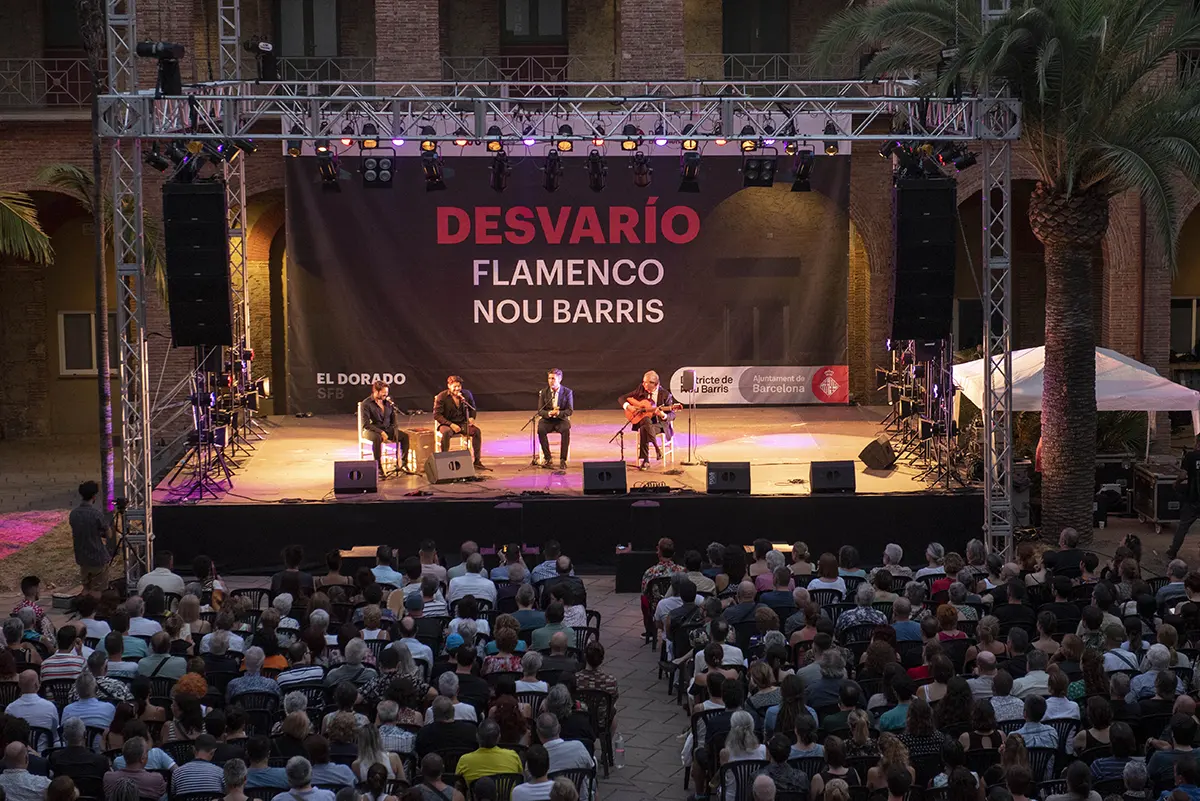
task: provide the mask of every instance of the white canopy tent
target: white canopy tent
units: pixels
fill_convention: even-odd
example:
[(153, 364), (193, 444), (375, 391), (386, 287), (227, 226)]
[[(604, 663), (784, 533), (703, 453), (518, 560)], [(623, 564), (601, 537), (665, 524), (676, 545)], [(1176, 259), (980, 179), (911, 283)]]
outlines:
[[(1149, 366), (1109, 349), (1096, 348), (1096, 397), (1098, 411), (1144, 411), (1149, 412), (1188, 411), (1192, 413), (1193, 430), (1200, 433), (1200, 393), (1169, 380)], [(1013, 380), (1012, 407), (1014, 411), (1041, 411), (1043, 389), (1044, 346), (1012, 352), (1012, 374)], [(983, 407), (984, 381), (984, 359), (953, 365), (954, 382), (961, 393), (979, 408)]]

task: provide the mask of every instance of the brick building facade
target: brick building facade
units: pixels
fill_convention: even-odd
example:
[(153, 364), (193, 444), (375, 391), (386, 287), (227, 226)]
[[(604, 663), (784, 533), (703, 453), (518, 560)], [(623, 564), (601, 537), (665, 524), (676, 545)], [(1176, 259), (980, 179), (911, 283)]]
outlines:
[[(773, 80), (814, 77), (804, 57), (813, 34), (845, 4), (836, 0), (790, 0), (786, 4), (742, 0), (343, 0), (241, 0), (243, 37), (259, 36), (275, 42), (284, 77), (340, 78), (346, 80), (635, 80), (698, 79)], [(0, 181), (2, 190), (32, 190), (38, 169), (53, 161), (89, 164), (85, 73), (64, 66), (81, 55), (66, 23), (74, 0), (10, 0), (0, 5)], [(54, 413), (76, 405), (50, 402), (55, 396), (95, 396), (91, 383), (61, 376), (55, 346), (60, 309), (46, 287), (51, 275), (91, 286), (88, 247), (59, 247), (75, 260), (52, 271), (0, 261), (0, 371), (0, 438), (73, 432), (95, 429), (95, 413)], [(1115, 198), (1110, 228), (1097, 259), (1096, 308), (1100, 341), (1167, 372), (1173, 318), (1182, 333), (1182, 311), (1172, 317), (1172, 295), (1200, 296), (1200, 261), (1184, 248), (1175, 282), (1144, 228), (1137, 198)], [(873, 366), (883, 363), (891, 316), (892, 252), (890, 165), (869, 144), (854, 149), (851, 156), (849, 334), (853, 398), (872, 402)], [(284, 387), (286, 337), (284, 287), (286, 273), (282, 159), (267, 147), (248, 161), (251, 336), (258, 360), (256, 371)], [(217, 77), (215, 4), (201, 0), (138, 0), (139, 39), (179, 41), (189, 48), (182, 66), (184, 81)], [(1014, 288), (1018, 346), (1040, 344), (1044, 310), (1044, 273), (1039, 246), (1020, 212), (1016, 214)], [(969, 325), (972, 298), (978, 308), (979, 169), (958, 176), (964, 237), (960, 245), (957, 290), (960, 324)], [(189, 369), (191, 354), (169, 351), (169, 327), (160, 302), (149, 307), (151, 388), (169, 389)], [(1025, 208), (1034, 176), (1019, 152), (1013, 161), (1017, 212)], [(64, 237), (87, 235), (60, 207), (52, 227)], [(160, 176), (147, 169), (145, 192), (149, 214), (158, 208)], [(1200, 240), (1200, 225), (1185, 227), (1184, 236)], [(1183, 208), (1190, 213), (1198, 199), (1189, 195)], [(50, 195), (37, 195), (47, 209), (54, 203)]]

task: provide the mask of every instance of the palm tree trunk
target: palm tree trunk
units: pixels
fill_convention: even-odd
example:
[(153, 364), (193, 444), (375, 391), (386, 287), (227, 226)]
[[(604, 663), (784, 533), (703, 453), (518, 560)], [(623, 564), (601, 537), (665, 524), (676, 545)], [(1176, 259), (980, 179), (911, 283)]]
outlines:
[(1093, 293), (1094, 251), (1108, 225), (1108, 198), (1097, 194), (1066, 195), (1039, 183), (1031, 197), (1029, 215), (1032, 230), (1045, 247), (1046, 291), (1045, 358), (1041, 423), (1042, 447), (1042, 532), (1056, 542), (1062, 529), (1072, 527), (1087, 541), (1092, 530), (1096, 451), (1095, 336), (1092, 302)]

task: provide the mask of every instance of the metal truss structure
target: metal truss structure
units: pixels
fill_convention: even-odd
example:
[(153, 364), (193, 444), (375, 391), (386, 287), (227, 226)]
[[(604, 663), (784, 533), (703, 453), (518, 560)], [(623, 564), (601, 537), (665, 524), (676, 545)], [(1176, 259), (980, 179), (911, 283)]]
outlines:
[[(241, 77), (239, 0), (217, 0), (222, 80), (188, 86), (181, 97), (161, 97), (139, 87), (136, 55), (136, 0), (107, 0), (109, 92), (100, 97), (100, 135), (110, 143), (119, 310), (123, 491), (129, 502), (126, 518), (141, 539), (129, 575), (148, 569), (152, 556), (151, 406), (147, 383), (142, 183), (142, 141), (284, 141), (328, 139), (430, 140), (463, 148), (464, 154), (485, 153), (484, 143), (498, 138), (508, 146), (549, 146), (561, 140), (616, 143), (629, 125), (649, 143), (677, 152), (682, 139), (718, 144), (743, 138), (787, 140), (805, 148), (807, 141), (870, 142), (891, 139), (931, 142), (982, 142), (985, 340), (991, 365), (985, 392), (985, 526), (991, 546), (1007, 554), (1012, 545), (1011, 416), (1011, 143), (1020, 137), (1020, 104), (1002, 94), (940, 98), (917, 96), (913, 81), (696, 81), (563, 83), (243, 81)], [(239, 150), (221, 164), (228, 202), (235, 342), (248, 349), (245, 152)], [(1007, 9), (1008, 0), (981, 0), (987, 20)]]

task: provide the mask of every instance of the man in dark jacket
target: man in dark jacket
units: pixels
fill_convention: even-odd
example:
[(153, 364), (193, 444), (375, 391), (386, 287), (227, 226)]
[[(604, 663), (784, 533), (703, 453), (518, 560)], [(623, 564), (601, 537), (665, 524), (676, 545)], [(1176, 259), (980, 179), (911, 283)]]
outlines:
[(385, 474), (382, 465), (382, 452), (383, 442), (398, 442), (399, 456), (397, 472), (403, 469), (406, 463), (409, 446), (409, 437), (400, 427), (400, 413), (388, 396), (389, 390), (388, 385), (382, 381), (373, 381), (371, 395), (360, 403), (359, 418), (363, 427), (361, 434), (372, 442), (373, 455), (381, 477)]

